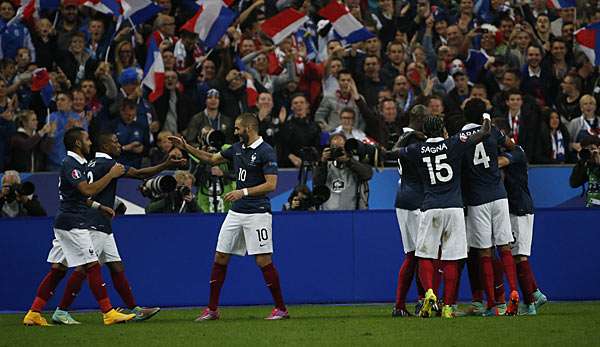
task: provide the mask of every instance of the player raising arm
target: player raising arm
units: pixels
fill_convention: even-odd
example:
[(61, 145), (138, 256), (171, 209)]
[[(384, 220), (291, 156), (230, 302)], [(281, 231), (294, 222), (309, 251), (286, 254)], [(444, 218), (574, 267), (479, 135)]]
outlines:
[(233, 162), (234, 169), (237, 174), (237, 189), (226, 194), (225, 199), (233, 202), (219, 233), (214, 263), (211, 272), (209, 305), (195, 321), (213, 320), (220, 319), (217, 307), (221, 288), (224, 282), (228, 263), (232, 254), (242, 256), (247, 253), (255, 256), (256, 263), (261, 269), (266, 283), (275, 301), (275, 307), (266, 319), (273, 320), (289, 318), (282, 296), (278, 273), (272, 262), (273, 245), (272, 240), (272, 219), (270, 202), (266, 194), (275, 190), (277, 181), (277, 166), (275, 150), (258, 135), (258, 119), (252, 114), (246, 113), (239, 116), (235, 122), (235, 133), (241, 141), (218, 153), (212, 154), (198, 149), (186, 143), (184, 139), (179, 137), (168, 137), (174, 145), (203, 161), (215, 165), (228, 160)]

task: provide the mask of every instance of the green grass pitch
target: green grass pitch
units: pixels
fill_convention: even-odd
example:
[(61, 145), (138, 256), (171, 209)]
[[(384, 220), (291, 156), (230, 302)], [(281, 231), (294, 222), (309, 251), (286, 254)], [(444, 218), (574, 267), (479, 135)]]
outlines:
[[(263, 318), (270, 312), (270, 307), (225, 307), (221, 309), (222, 316), (220, 321), (197, 323), (192, 322), (201, 309), (166, 309), (146, 322), (121, 324), (108, 327), (102, 326), (100, 314), (95, 312), (74, 312), (73, 316), (82, 322), (81, 326), (26, 327), (21, 325), (22, 314), (0, 314), (0, 346), (108, 346), (139, 345), (164, 346), (237, 345), (241, 346), (270, 345), (406, 345), (459, 346), (486, 345), (540, 346), (557, 345), (567, 346), (600, 345), (600, 302), (550, 302), (544, 306), (536, 317), (466, 317), (447, 320), (440, 319), (391, 318), (391, 305), (375, 305), (341, 306), (315, 305), (290, 306), (289, 311), (292, 319), (284, 321), (264, 321)], [(46, 312), (44, 316), (49, 319), (51, 314)]]

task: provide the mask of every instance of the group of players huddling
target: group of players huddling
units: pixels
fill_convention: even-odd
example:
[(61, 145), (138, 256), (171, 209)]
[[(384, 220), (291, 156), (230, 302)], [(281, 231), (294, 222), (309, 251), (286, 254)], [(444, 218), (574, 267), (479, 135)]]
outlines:
[[(440, 310), (442, 317), (454, 317), (463, 313), (456, 310), (456, 298), (462, 261), (466, 258), (473, 295), (472, 309), (466, 313), (485, 315), (518, 314), (533, 314), (547, 299), (537, 288), (527, 259), (530, 254), (533, 223), (532, 204), (527, 185), (527, 166), (523, 151), (490, 124), (489, 116), (475, 115), (459, 134), (448, 138), (442, 119), (426, 115), (419, 106), (410, 113), (410, 128), (406, 128), (396, 150), (385, 154), (399, 157), (401, 180), (396, 207), (406, 258), (400, 269), (396, 303), (392, 316), (410, 316), (404, 302), (414, 274), (418, 268), (419, 301), (416, 314), (428, 318)], [(22, 321), (26, 325), (50, 325), (40, 313), (69, 268), (75, 268), (68, 280), (63, 297), (52, 317), (54, 323), (67, 325), (80, 324), (67, 312), (86, 278), (103, 314), (103, 320), (106, 325), (132, 320), (145, 320), (155, 315), (161, 309), (140, 307), (135, 303), (111, 229), (117, 178), (124, 176), (142, 179), (183, 164), (186, 160), (171, 158), (154, 167), (136, 169), (116, 163), (121, 150), (115, 134), (101, 134), (97, 141), (95, 158), (89, 162), (84, 158), (90, 154), (91, 142), (87, 133), (81, 128), (72, 128), (65, 133), (64, 140), (68, 153), (61, 166), (59, 180), (60, 208), (54, 222), (54, 240), (48, 259), (52, 267), (40, 284), (30, 309)], [(169, 137), (174, 145), (202, 161), (215, 164), (230, 160), (237, 175), (237, 189), (225, 195), (225, 199), (234, 202), (220, 230), (211, 274), (209, 304), (195, 321), (215, 320), (220, 318), (217, 305), (231, 255), (254, 255), (276, 305), (266, 319), (276, 320), (289, 318), (282, 294), (278, 273), (272, 262), (272, 220), (270, 203), (267, 194), (275, 190), (278, 170), (275, 152), (258, 134), (258, 120), (253, 114), (242, 114), (235, 120), (235, 133), (241, 141), (219, 153), (207, 153), (188, 144), (181, 137)], [(115, 288), (129, 310), (114, 309), (108, 297), (100, 265), (107, 264)], [(511, 286), (508, 306), (504, 303), (503, 272)], [(444, 282), (443, 306), (441, 310), (436, 295), (440, 282), (440, 272)], [(518, 279), (526, 305), (519, 309)], [(488, 298), (487, 307), (482, 304), (484, 290)], [(495, 260), (493, 247), (498, 248), (499, 260)], [(499, 167), (505, 167), (504, 184)], [(465, 226), (464, 204), (467, 212)], [(461, 189), (461, 178), (466, 182)]]

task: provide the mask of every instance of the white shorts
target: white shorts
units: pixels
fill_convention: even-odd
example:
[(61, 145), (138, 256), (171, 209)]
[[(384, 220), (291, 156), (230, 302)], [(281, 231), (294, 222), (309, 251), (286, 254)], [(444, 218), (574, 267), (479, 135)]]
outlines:
[(419, 228), (420, 219), (421, 211), (417, 209), (415, 210), (408, 210), (396, 208), (396, 212), (398, 223), (400, 230), (404, 252), (407, 253), (415, 251), (416, 247), (417, 236)]
[(466, 228), (467, 232), (468, 246), (481, 249), (486, 249), (495, 246), (502, 246), (511, 243), (513, 239), (510, 222), (508, 200), (506, 199), (500, 199), (491, 202), (476, 206), (467, 206)]
[[(93, 249), (98, 261), (102, 264), (109, 262), (116, 262), (121, 260), (114, 237), (114, 234), (107, 234), (99, 231), (91, 230), (87, 230), (90, 235)], [(56, 237), (53, 241), (53, 246), (48, 255), (47, 261), (51, 263), (59, 263), (69, 267), (75, 267), (79, 265), (86, 264), (92, 261), (75, 265), (70, 264), (60, 243)]]
[(463, 208), (446, 208), (444, 209), (432, 209), (422, 212), (420, 220), (420, 224), (417, 239), (416, 256), (421, 258), (438, 259), (438, 251), (441, 245), (441, 260), (455, 260), (462, 259), (467, 257), (467, 245), (464, 216)]
[(242, 256), (246, 254), (251, 255), (273, 253), (272, 232), (272, 215), (269, 213), (261, 213), (245, 214), (229, 210), (220, 230), (216, 250), (221, 253), (232, 254)]
[(98, 258), (94, 250), (92, 238), (88, 229), (72, 229), (68, 231), (54, 228), (55, 239), (53, 241), (53, 247), (50, 251), (48, 256), (47, 261), (51, 263), (59, 263), (69, 267), (74, 267), (98, 261)]
[(518, 255), (531, 256), (531, 249), (533, 233), (534, 214), (527, 214), (523, 216), (519, 216), (511, 214), (510, 219), (514, 241), (511, 245), (512, 255)]

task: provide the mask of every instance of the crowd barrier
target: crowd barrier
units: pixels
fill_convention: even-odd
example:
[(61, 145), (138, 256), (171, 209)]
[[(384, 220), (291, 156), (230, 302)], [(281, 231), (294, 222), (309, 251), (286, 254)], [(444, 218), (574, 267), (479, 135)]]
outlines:
[[(352, 303), (393, 301), (399, 266), (404, 258), (394, 210), (358, 212), (274, 213), (274, 260), (280, 274), (284, 295), (288, 303)], [(225, 215), (176, 215), (125, 216), (116, 218), (114, 225), (115, 234), (133, 291), (140, 305), (179, 306), (203, 306), (207, 303), (209, 277), (217, 235)], [(600, 272), (598, 268), (599, 255), (595, 245), (599, 244), (598, 221), (600, 216), (598, 210), (574, 209), (540, 209), (536, 211), (532, 264), (539, 285), (551, 300), (581, 300), (600, 299)], [(1, 244), (0, 249), (4, 263), (0, 278), (0, 311), (25, 310), (29, 307), (39, 282), (48, 270), (46, 259), (53, 235), (51, 218), (0, 219)], [(259, 270), (251, 257), (234, 257), (228, 271), (221, 302), (226, 305), (271, 304), (271, 298)], [(97, 307), (86, 284), (73, 308), (92, 308)], [(466, 269), (462, 276), (460, 299), (467, 301), (470, 297)], [(104, 276), (114, 305), (122, 305), (105, 270)], [(53, 309), (60, 300), (65, 280), (48, 306)], [(415, 300), (414, 285), (409, 294), (409, 300)]]

